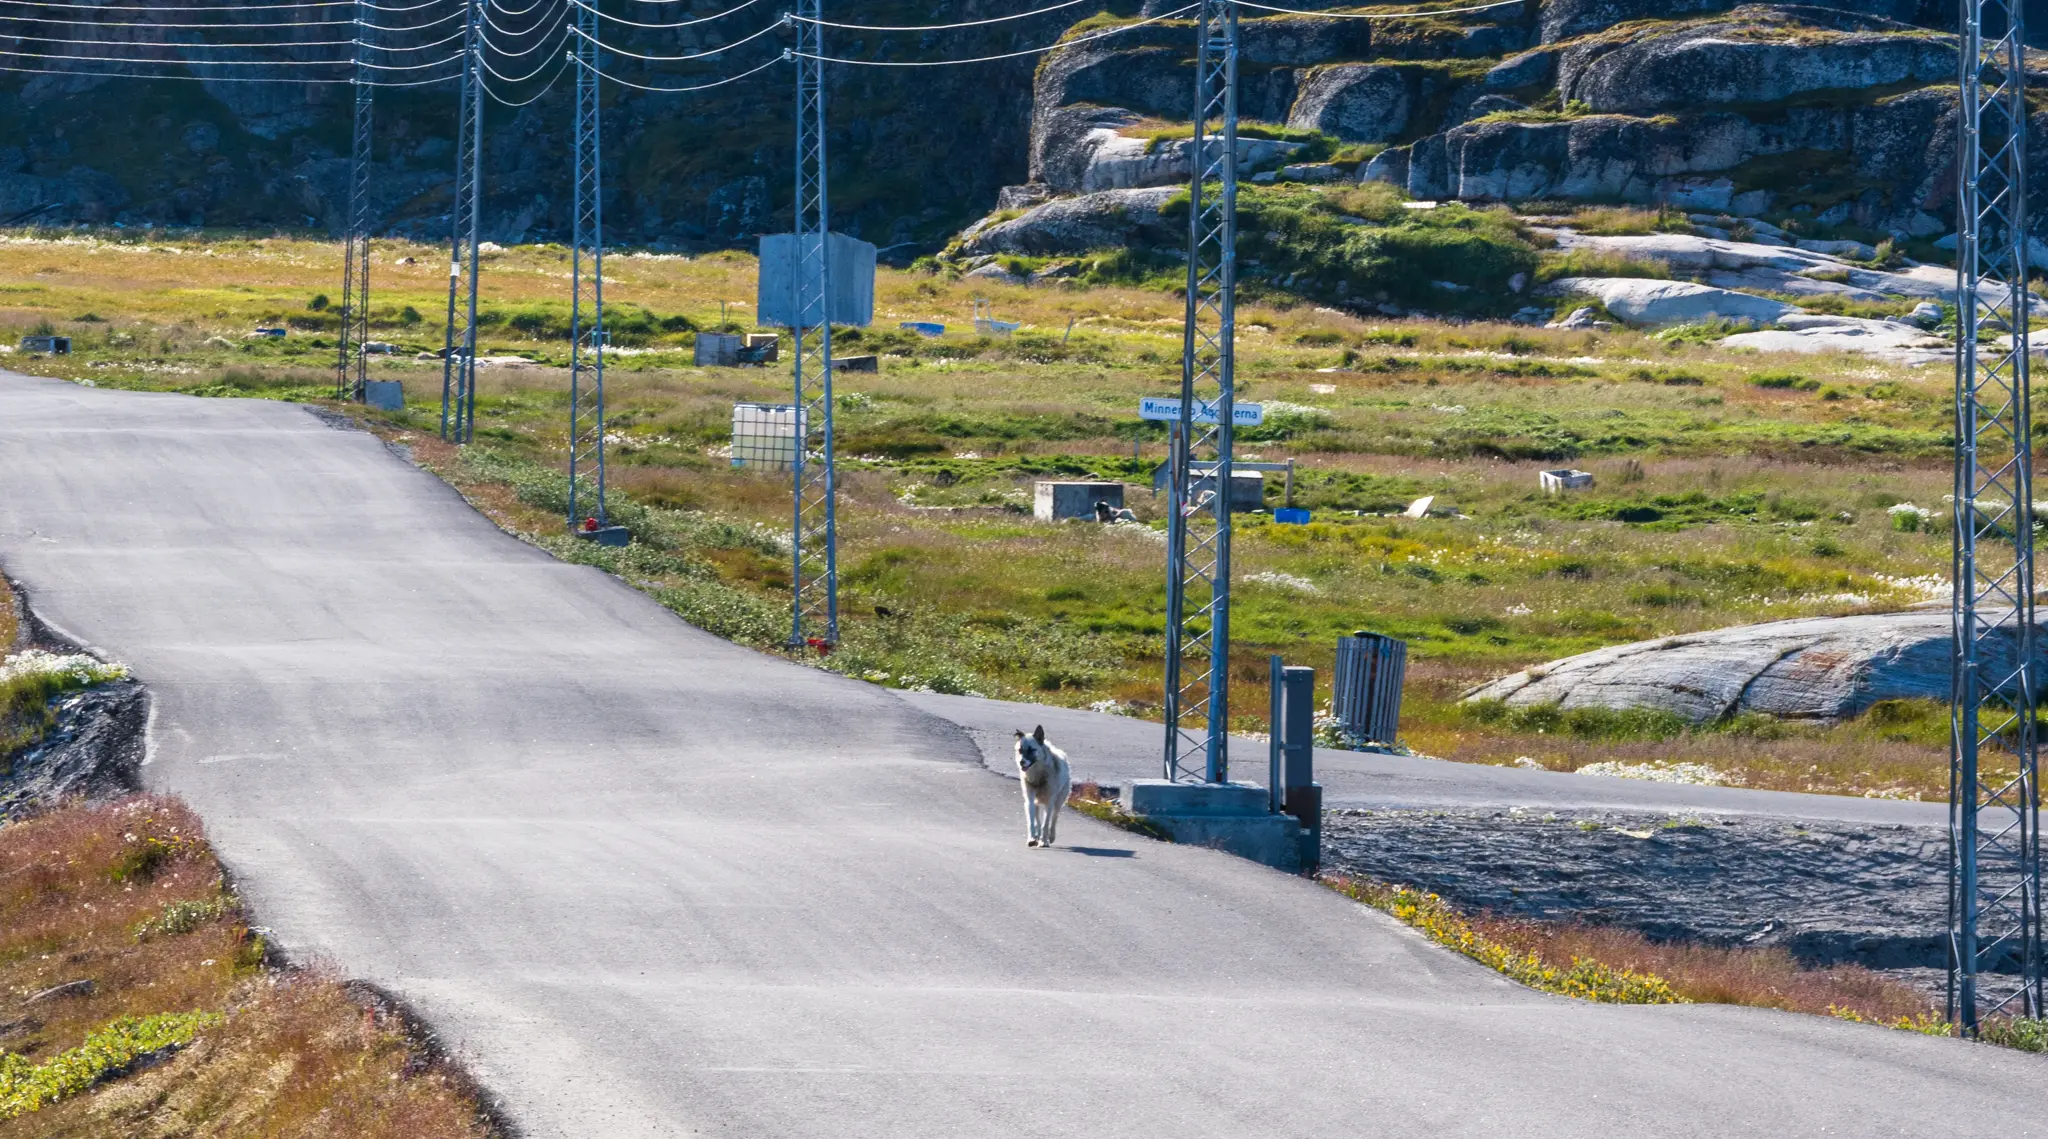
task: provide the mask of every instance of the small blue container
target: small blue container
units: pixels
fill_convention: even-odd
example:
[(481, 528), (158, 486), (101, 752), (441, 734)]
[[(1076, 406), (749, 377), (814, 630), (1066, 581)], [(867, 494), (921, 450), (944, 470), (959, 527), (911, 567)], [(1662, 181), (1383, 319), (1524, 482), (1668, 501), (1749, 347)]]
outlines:
[(1274, 521), (1278, 524), (1307, 524), (1310, 520), (1310, 511), (1305, 508), (1280, 507), (1275, 509), (1273, 513)]

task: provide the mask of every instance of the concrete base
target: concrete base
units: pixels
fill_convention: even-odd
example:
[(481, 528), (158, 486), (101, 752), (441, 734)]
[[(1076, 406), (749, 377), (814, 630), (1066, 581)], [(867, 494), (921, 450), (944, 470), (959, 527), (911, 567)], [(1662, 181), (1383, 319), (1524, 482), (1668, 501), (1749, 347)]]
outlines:
[(607, 526), (594, 530), (577, 530), (575, 533), (578, 538), (595, 542), (598, 546), (613, 547), (624, 547), (630, 543), (630, 532), (624, 526)]
[(1120, 799), (1123, 809), (1163, 828), (1176, 843), (1209, 846), (1282, 870), (1302, 870), (1308, 834), (1290, 815), (1268, 813), (1268, 790), (1251, 783), (1205, 784), (1174, 783), (1162, 780), (1137, 780), (1123, 790)]

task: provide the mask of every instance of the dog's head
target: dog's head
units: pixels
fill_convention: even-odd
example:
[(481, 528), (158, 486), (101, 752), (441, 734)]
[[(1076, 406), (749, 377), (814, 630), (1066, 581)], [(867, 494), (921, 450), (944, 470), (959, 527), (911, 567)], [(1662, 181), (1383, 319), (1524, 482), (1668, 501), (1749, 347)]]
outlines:
[(1022, 730), (1017, 730), (1015, 749), (1017, 766), (1022, 773), (1029, 774), (1038, 764), (1046, 762), (1050, 759), (1050, 752), (1047, 747), (1043, 726), (1039, 725), (1028, 737)]

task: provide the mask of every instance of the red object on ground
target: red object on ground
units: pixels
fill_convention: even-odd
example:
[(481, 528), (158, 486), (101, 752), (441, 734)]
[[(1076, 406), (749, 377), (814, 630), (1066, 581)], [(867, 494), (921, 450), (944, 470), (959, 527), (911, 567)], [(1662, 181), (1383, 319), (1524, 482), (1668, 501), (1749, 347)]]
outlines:
[(833, 647), (831, 643), (820, 638), (807, 638), (807, 645), (823, 654), (829, 654)]
[(596, 532), (599, 528), (599, 522), (593, 517), (586, 517), (582, 525), (582, 529), (586, 532)]

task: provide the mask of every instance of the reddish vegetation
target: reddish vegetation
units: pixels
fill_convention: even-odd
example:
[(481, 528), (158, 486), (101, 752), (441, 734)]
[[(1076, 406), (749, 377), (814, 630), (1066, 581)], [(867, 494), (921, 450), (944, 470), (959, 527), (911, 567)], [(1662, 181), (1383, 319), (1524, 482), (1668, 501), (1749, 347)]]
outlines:
[[(81, 1043), (87, 1034), (120, 1016), (206, 1011), (227, 1017), (169, 1060), (0, 1125), (0, 1138), (217, 1135), (226, 1139), (285, 1137), (484, 1139), (494, 1133), (460, 1074), (416, 1045), (396, 1018), (354, 999), (340, 983), (318, 972), (279, 973), (263, 966), (263, 943), (248, 930), (194, 815), (175, 799), (140, 797), (104, 807), (71, 806), (0, 829), (0, 1049), (41, 1064)], [(61, 994), (26, 1003), (33, 994), (82, 980)]]
[(1545, 923), (1481, 916), (1472, 922), (1484, 935), (1560, 967), (1569, 966), (1574, 957), (1595, 960), (1612, 967), (1660, 976), (1680, 997), (1693, 1002), (1735, 1004), (1827, 1015), (1854, 1014), (1855, 1018), (1890, 1024), (1903, 1020), (1922, 1022), (1940, 1013), (1922, 993), (1860, 966), (1848, 965), (1824, 969), (1803, 968), (1786, 950), (1773, 948), (1724, 948), (1691, 943), (1657, 943), (1629, 930), (1572, 923)]

